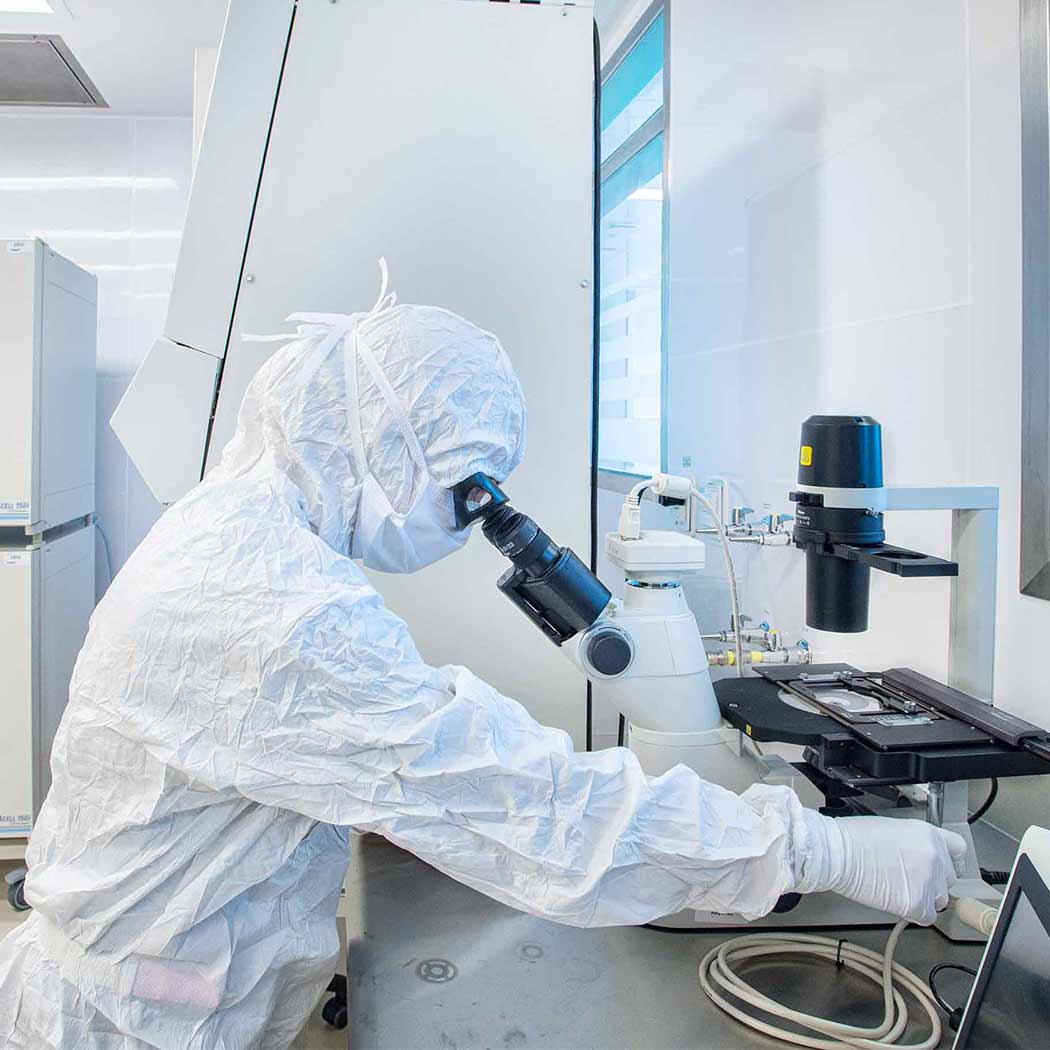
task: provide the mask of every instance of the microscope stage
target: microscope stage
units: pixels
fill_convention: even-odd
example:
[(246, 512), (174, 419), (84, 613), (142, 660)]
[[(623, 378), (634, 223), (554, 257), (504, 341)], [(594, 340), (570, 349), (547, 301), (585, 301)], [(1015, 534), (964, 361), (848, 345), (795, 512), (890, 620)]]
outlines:
[(761, 668), (754, 677), (715, 682), (715, 693), (725, 720), (754, 740), (803, 745), (805, 762), (823, 776), (855, 788), (881, 785), (935, 782), (1050, 773), (1050, 762), (1045, 758), (1046, 734), (1042, 730), (907, 669), (868, 674), (844, 663), (806, 666)]

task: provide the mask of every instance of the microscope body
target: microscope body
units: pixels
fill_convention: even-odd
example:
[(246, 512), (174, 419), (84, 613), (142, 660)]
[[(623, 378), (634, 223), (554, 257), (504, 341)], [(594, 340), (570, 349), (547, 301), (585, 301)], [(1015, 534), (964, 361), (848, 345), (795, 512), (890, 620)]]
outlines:
[[(453, 489), (457, 525), (461, 528), (480, 518), (486, 538), (513, 564), (497, 585), (593, 683), (595, 704), (623, 717), (630, 732), (625, 741), (646, 773), (656, 777), (681, 764), (708, 781), (740, 794), (755, 784), (791, 788), (809, 809), (825, 806), (825, 798), (806, 774), (803, 764), (747, 743), (751, 725), (735, 728), (722, 720), (699, 627), (685, 600), (682, 579), (705, 569), (705, 545), (692, 534), (642, 530), (640, 500), (643, 490), (689, 505), (697, 494), (690, 479), (658, 474), (636, 485), (625, 501), (617, 531), (606, 536), (606, 555), (625, 575), (624, 597), (617, 600), (570, 549), (559, 547), (529, 517), (513, 510), (493, 480), (476, 474)], [(956, 668), (949, 681), (981, 696), (990, 693), (991, 643), (994, 614), (994, 553), (996, 490), (891, 490), (881, 487), (881, 446), (878, 423), (868, 417), (813, 417), (804, 427), (794, 543), (807, 554), (807, 622), (826, 631), (855, 632), (866, 627), (870, 567), (904, 576), (958, 575), (959, 564), (885, 544), (881, 512), (885, 509), (950, 509), (970, 515), (962, 522), (953, 522), (953, 548), (991, 564), (991, 574), (967, 573), (974, 594), (953, 586), (952, 642)], [(663, 925), (690, 928), (724, 928), (745, 925), (851, 925), (889, 922), (891, 917), (832, 894), (815, 894), (791, 901), (766, 918), (748, 924), (736, 916), (688, 910), (661, 920)], [(950, 783), (952, 811), (962, 819), (958, 829), (968, 837), (965, 782)], [(990, 630), (977, 630), (958, 610), (979, 606)], [(991, 891), (977, 878), (963, 882), (969, 896)], [(956, 622), (969, 625), (966, 646), (957, 645)], [(966, 866), (976, 875), (978, 868), (972, 842)], [(903, 816), (908, 811), (875, 805), (884, 815)], [(944, 932), (958, 937), (950, 916)]]
[[(722, 722), (713, 690), (706, 654), (703, 650), (695, 620), (685, 605), (681, 590), (640, 591), (629, 583), (626, 598), (614, 601), (598, 623), (574, 645), (569, 654), (596, 686), (595, 698), (623, 714), (633, 729), (642, 729), (669, 734), (687, 734), (716, 729)], [(601, 673), (588, 656), (588, 647), (610, 629), (620, 631), (631, 640), (633, 658), (630, 666), (618, 674)]]
[(612, 600), (600, 618), (564, 646), (567, 655), (593, 683), (595, 702), (625, 716), (629, 727), (628, 745), (649, 775), (660, 775), (676, 765), (685, 763), (703, 777), (740, 792), (762, 777), (751, 756), (739, 749), (739, 733), (722, 720), (712, 685), (709, 664), (696, 619), (686, 603), (682, 578), (704, 569), (704, 542), (683, 533), (648, 531), (631, 540), (612, 532), (606, 539), (606, 554), (625, 573), (625, 598)]
[(626, 573), (625, 598), (613, 600), (599, 619), (572, 640), (568, 655), (593, 682), (601, 684), (601, 697), (616, 706), (632, 725), (667, 733), (697, 732), (713, 729), (722, 722), (711, 681), (707, 657), (696, 620), (686, 603), (681, 578), (704, 567), (704, 543), (675, 532), (644, 532), (637, 540), (624, 540), (616, 534), (608, 535), (605, 548), (610, 559)]

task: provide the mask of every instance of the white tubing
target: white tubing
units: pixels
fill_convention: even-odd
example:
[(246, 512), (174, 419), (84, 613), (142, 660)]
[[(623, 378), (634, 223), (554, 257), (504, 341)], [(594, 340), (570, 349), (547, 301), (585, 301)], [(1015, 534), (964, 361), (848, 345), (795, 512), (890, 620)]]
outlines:
[(998, 907), (992, 906), (983, 901), (971, 898), (959, 898), (955, 903), (955, 909), (958, 920), (989, 937), (993, 931), (998, 917)]
[(641, 532), (641, 511), (640, 506), (641, 496), (647, 488), (651, 487), (653, 479), (647, 479), (636, 484), (630, 491), (621, 508), (618, 527), (619, 536), (626, 540), (636, 540), (640, 538)]
[(627, 499), (635, 503), (640, 502), (641, 497), (645, 490), (652, 486), (653, 482), (652, 477), (639, 482), (633, 486), (628, 495)]
[[(925, 983), (912, 971), (893, 961), (897, 942), (907, 923), (902, 921), (895, 924), (882, 955), (853, 943), (809, 934), (767, 932), (735, 938), (712, 949), (700, 963), (699, 978), (703, 990), (720, 1009), (756, 1031), (796, 1045), (825, 1050), (856, 1048), (863, 1050), (933, 1050), (940, 1042), (942, 1030), (935, 1000)], [(788, 1008), (753, 988), (736, 973), (733, 966), (750, 959), (787, 954), (812, 956), (840, 964), (881, 986), (885, 1009), (883, 1022), (874, 1028), (857, 1027)], [(908, 991), (924, 1009), (932, 1029), (930, 1036), (920, 1043), (897, 1043), (908, 1025), (908, 1012), (903, 992)], [(743, 1006), (786, 1020), (814, 1032), (813, 1037), (753, 1017)], [(734, 1005), (733, 999), (745, 1006)]]
[(702, 505), (712, 519), (720, 541), (726, 566), (730, 594), (735, 640), (736, 662), (738, 677), (744, 677), (742, 634), (743, 625), (740, 620), (737, 584), (727, 533), (718, 513), (714, 507), (694, 486), (689, 494)]

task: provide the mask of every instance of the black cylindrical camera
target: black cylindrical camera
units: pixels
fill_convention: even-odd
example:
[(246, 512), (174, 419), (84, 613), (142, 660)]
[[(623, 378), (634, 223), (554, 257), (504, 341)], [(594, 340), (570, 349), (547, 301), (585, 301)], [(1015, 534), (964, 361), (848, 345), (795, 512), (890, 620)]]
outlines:
[(612, 595), (570, 548), (558, 546), (533, 519), (510, 506), (507, 496), (492, 479), (476, 473), (452, 489), (457, 527), (465, 528), (480, 520), (485, 538), (514, 565), (498, 581), (497, 587), (534, 622), (549, 639), (559, 646), (590, 625), (602, 614)]
[(843, 556), (840, 544), (855, 547), (878, 547), (886, 541), (882, 514), (873, 510), (835, 507), (835, 489), (879, 489), (883, 485), (880, 423), (868, 416), (812, 416), (803, 423), (800, 446), (798, 482), (808, 489), (790, 494), (796, 508), (793, 542), (806, 553), (806, 622), (815, 629), (841, 633), (858, 633), (867, 630), (871, 567)]
[(611, 599), (610, 593), (570, 548), (559, 546), (529, 517), (504, 504), (482, 522), (484, 536), (514, 565), (500, 580), (497, 586), (534, 621), (555, 644), (561, 645), (575, 634), (589, 626), (601, 615)]

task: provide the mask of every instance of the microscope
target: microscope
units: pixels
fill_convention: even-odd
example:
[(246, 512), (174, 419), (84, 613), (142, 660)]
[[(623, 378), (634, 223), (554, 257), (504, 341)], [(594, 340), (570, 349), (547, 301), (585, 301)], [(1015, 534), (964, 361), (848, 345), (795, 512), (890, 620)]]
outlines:
[[(462, 528), (480, 520), (484, 536), (513, 563), (496, 585), (592, 681), (601, 701), (625, 716), (632, 731), (632, 749), (649, 733), (655, 750), (647, 769), (661, 762), (661, 750), (669, 748), (677, 755), (690, 746), (721, 745), (739, 735), (723, 725), (699, 628), (684, 596), (681, 579), (704, 569), (706, 547), (700, 539), (678, 532), (647, 531), (629, 539), (614, 532), (606, 540), (607, 555), (626, 574), (625, 599), (617, 600), (570, 549), (557, 546), (531, 518), (512, 509), (505, 494), (485, 475), (475, 475), (453, 489), (457, 526)], [(681, 501), (691, 488), (690, 480), (665, 478), (650, 480), (654, 493)], [(667, 756), (665, 769), (676, 763)]]
[[(705, 544), (689, 533), (640, 529), (639, 490), (686, 507), (698, 495), (690, 479), (660, 474), (640, 484), (626, 502), (617, 531), (606, 536), (606, 554), (625, 575), (625, 598), (616, 601), (573, 552), (558, 546), (528, 517), (513, 510), (499, 487), (479, 474), (453, 490), (459, 527), (480, 519), (485, 537), (513, 563), (497, 585), (593, 682), (597, 701), (626, 716), (629, 746), (648, 774), (659, 775), (681, 762), (708, 780), (738, 792), (757, 782), (791, 786), (806, 805), (832, 816), (864, 814), (925, 818), (963, 835), (971, 849), (954, 895), (995, 903), (1000, 893), (982, 877), (968, 823), (968, 780), (1050, 773), (1050, 733), (993, 707), (997, 489), (979, 486), (889, 487), (883, 481), (881, 426), (869, 416), (812, 416), (802, 425), (792, 542), (806, 557), (806, 621), (818, 630), (850, 634), (867, 630), (871, 569), (909, 578), (940, 576), (951, 578), (948, 682), (941, 683), (906, 667), (870, 672), (842, 663), (755, 666), (755, 674), (713, 682), (699, 628), (685, 601), (682, 580), (705, 569)], [(737, 917), (690, 911), (661, 920), (671, 927), (891, 925), (893, 918), (828, 893), (782, 899), (774, 913), (751, 924)], [(885, 514), (905, 510), (943, 510), (952, 512), (952, 558), (943, 559), (886, 543)], [(944, 934), (961, 942), (982, 937), (950, 908), (936, 922)]]

